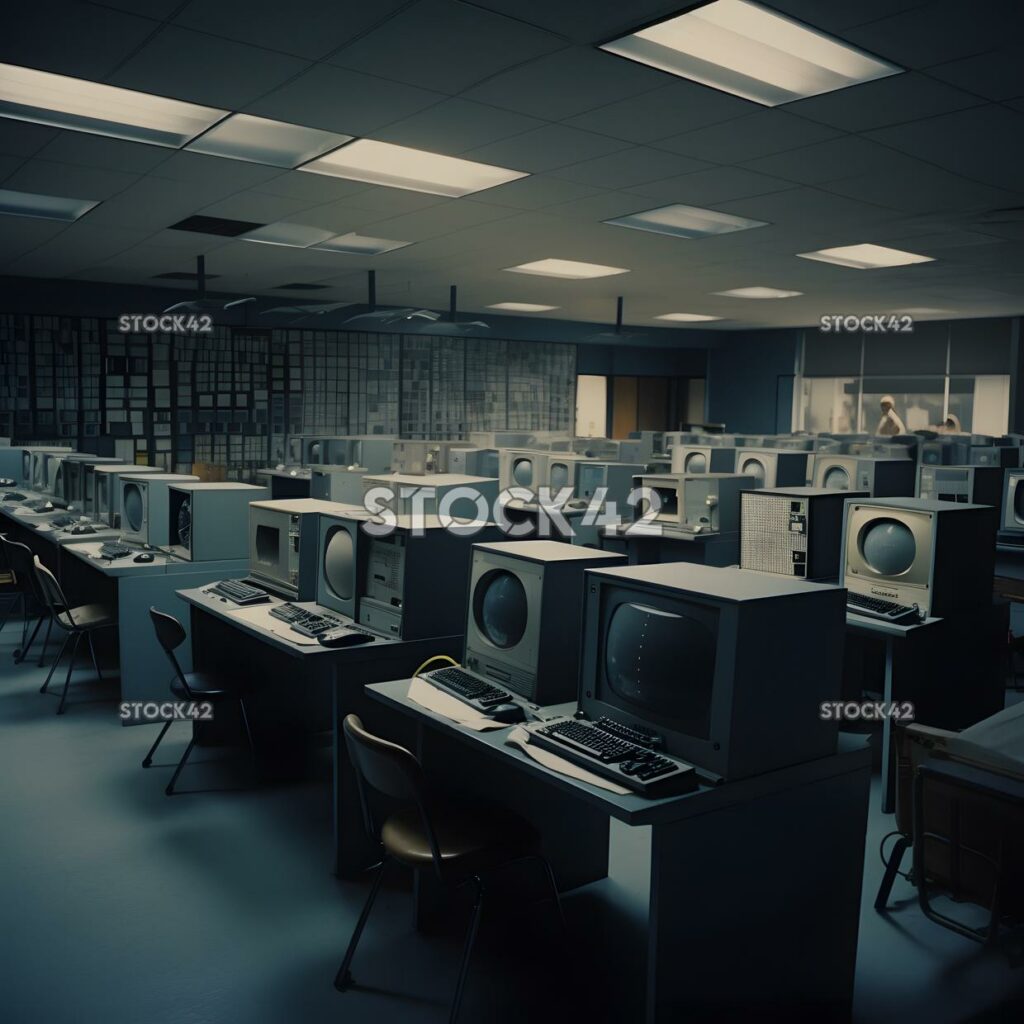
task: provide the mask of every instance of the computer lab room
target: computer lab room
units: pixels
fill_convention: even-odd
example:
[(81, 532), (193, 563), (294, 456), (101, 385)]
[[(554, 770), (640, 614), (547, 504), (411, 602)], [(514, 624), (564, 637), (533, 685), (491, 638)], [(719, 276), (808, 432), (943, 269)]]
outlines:
[(1017, 0), (290, 0), (9, 0), (0, 19), (0, 1023), (36, 1024), (1021, 1024), (1024, 1010), (1024, 6)]

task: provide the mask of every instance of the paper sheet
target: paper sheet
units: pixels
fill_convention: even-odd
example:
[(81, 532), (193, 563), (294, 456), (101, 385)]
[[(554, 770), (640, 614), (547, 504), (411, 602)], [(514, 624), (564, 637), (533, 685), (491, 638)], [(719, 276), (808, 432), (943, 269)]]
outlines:
[(507, 723), (501, 723), (478, 712), (454, 697), (441, 691), (426, 680), (417, 676), (410, 681), (408, 698), (422, 707), (460, 725), (478, 731), (507, 728)]
[(529, 732), (521, 727), (516, 727), (506, 739), (506, 745), (517, 747), (538, 763), (558, 773), (606, 790), (619, 795), (629, 795), (632, 791), (611, 781), (586, 770), (548, 750), (529, 743)]
[(265, 604), (255, 606), (244, 607), (228, 612), (239, 619), (266, 630), (283, 639), (300, 646), (319, 646), (318, 639), (304, 636), (290, 629), (288, 624), (270, 615), (270, 606)]

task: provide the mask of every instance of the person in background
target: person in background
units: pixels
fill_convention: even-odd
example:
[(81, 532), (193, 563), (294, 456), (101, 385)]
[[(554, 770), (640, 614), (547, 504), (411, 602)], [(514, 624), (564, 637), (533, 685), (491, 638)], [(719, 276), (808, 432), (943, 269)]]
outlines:
[(944, 434), (958, 434), (963, 433), (963, 429), (960, 420), (955, 414), (949, 413), (946, 417), (942, 424), (938, 426), (938, 432)]
[(880, 401), (882, 414), (875, 431), (875, 435), (886, 436), (892, 436), (906, 433), (906, 427), (902, 420), (895, 410), (895, 401), (892, 395), (883, 395)]

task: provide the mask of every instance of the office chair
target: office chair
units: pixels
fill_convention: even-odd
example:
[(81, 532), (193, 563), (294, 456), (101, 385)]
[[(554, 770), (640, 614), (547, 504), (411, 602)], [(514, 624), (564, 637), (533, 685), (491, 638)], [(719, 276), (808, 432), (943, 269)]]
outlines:
[(55, 670), (69, 645), (71, 650), (65, 682), (57, 710), (58, 715), (63, 714), (78, 647), (83, 636), (87, 639), (93, 664), (98, 678), (102, 681), (103, 677), (96, 656), (93, 637), (97, 630), (117, 626), (116, 614), (113, 608), (102, 604), (70, 605), (54, 575), (35, 556), (34, 561), (34, 573), (53, 624), (65, 632), (64, 641), (39, 692), (46, 693)]
[[(538, 852), (539, 836), (525, 820), (501, 809), (478, 804), (463, 808), (446, 803), (428, 791), (420, 763), (409, 750), (367, 732), (358, 716), (350, 714), (343, 721), (345, 742), (355, 770), (365, 830), (380, 845), (381, 859), (369, 893), (333, 984), (342, 993), (353, 984), (350, 968), (357, 946), (379, 890), (386, 867), (393, 861), (414, 869), (433, 870), (440, 882), (450, 890), (471, 883), (474, 887), (474, 903), (448, 1022), (456, 1022), (482, 911), (485, 874), (518, 861), (533, 859), (542, 864), (563, 929), (565, 924), (554, 876), (546, 859)], [(403, 805), (379, 824), (372, 812), (369, 789)]]
[[(34, 569), (34, 557), (30, 548), (24, 544), (10, 540), (5, 534), (0, 534), (0, 541), (15, 582), (18, 593), (8, 611), (9, 616), (14, 604), (20, 604), (22, 619), (22, 634), (21, 645), (14, 651), (14, 660), (18, 665), (25, 660), (45, 619), (49, 620), (46, 637), (38, 664), (42, 665), (52, 626), (52, 615), (47, 605)], [(38, 616), (35, 626), (29, 633), (33, 616)]]
[(3, 617), (0, 621), (0, 631), (1, 633), (15, 607), (23, 604), (23, 595), (13, 570), (9, 563), (2, 541), (6, 539), (4, 535), (0, 535), (0, 594), (7, 602)]
[[(255, 748), (243, 697), (239, 691), (236, 683), (228, 677), (208, 672), (183, 672), (174, 651), (187, 639), (185, 629), (177, 619), (151, 606), (149, 612), (158, 642), (166, 654), (174, 670), (174, 676), (170, 683), (171, 692), (180, 700), (186, 701), (218, 703), (237, 699), (252, 761), (255, 766), (256, 758)], [(165, 790), (167, 796), (174, 795), (174, 787), (195, 745), (195, 730)], [(143, 768), (150, 768), (155, 752), (173, 721), (167, 720), (142, 763)]]

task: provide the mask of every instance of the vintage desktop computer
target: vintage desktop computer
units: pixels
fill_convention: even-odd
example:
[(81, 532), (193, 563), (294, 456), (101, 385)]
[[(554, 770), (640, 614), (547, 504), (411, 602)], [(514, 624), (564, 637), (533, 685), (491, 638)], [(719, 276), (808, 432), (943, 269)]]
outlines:
[(962, 609), (975, 608), (991, 602), (998, 512), (993, 507), (914, 498), (852, 499), (845, 504), (842, 557), (842, 585), (848, 589), (851, 610), (888, 617), (903, 616), (897, 609), (917, 609), (918, 617), (945, 617)]
[(162, 469), (155, 467), (124, 464), (95, 466), (92, 476), (92, 498), (87, 495), (84, 511), (98, 521), (112, 528), (118, 528), (121, 524), (120, 491), (120, 478), (129, 475), (137, 476), (153, 474), (166, 475)]
[(845, 501), (851, 498), (869, 498), (865, 492), (846, 492), (810, 487), (795, 487), (747, 491), (740, 494), (740, 568), (812, 580), (835, 580), (839, 575)]
[(1016, 544), (1024, 544), (1024, 469), (1011, 469), (1005, 471), (1001, 510), (1001, 524), (1000, 533), (1006, 535), (1004, 539)]
[(385, 635), (407, 640), (460, 635), (466, 627), (467, 585), (473, 543), (500, 540), (504, 537), (496, 525), (487, 525), (475, 531), (453, 531), (433, 517), (418, 522), (407, 516), (400, 516), (396, 525), (382, 535), (365, 536), (366, 562), (358, 599), (358, 620), (360, 624)]
[(919, 481), (918, 496), (927, 499), (985, 505), (1000, 508), (1003, 498), (1005, 469), (997, 466), (970, 466), (922, 465), (919, 470)]
[[(363, 477), (363, 497), (361, 503), (376, 513), (388, 508), (397, 515), (414, 515), (418, 510), (430, 515), (436, 515), (443, 509), (446, 515), (456, 518), (471, 520), (480, 516), (490, 521), (498, 494), (497, 479), (441, 473), (425, 475), (396, 474), (368, 475)], [(486, 504), (486, 513), (481, 512), (476, 500), (478, 494)], [(382, 488), (389, 493), (383, 496), (370, 494)], [(460, 490), (472, 493), (452, 495)]]
[(546, 540), (475, 543), (470, 567), (464, 667), (479, 678), (539, 705), (562, 703), (576, 699), (579, 668), (579, 645), (585, 569), (625, 565), (625, 556)]
[(115, 457), (94, 456), (82, 454), (73, 458), (65, 459), (63, 463), (64, 479), (64, 500), (73, 503), (84, 513), (88, 513), (87, 501), (92, 489), (92, 478), (96, 467), (102, 465), (125, 465), (122, 460)]
[(326, 444), (329, 440), (336, 439), (330, 436), (316, 435), (305, 435), (294, 439), (298, 446), (298, 460), (302, 466), (310, 466), (323, 464), (327, 461), (325, 457)]
[(586, 458), (601, 459), (609, 461), (618, 461), (621, 456), (622, 441), (604, 437), (577, 437), (571, 441), (571, 452)]
[(808, 460), (811, 456), (807, 452), (762, 448), (741, 447), (735, 450), (735, 466), (732, 472), (756, 477), (761, 487), (776, 487), (801, 486), (806, 484)]
[(873, 497), (912, 496), (916, 488), (916, 462), (908, 458), (889, 459), (828, 453), (816, 453), (813, 457), (811, 483), (813, 487), (846, 491), (852, 490), (868, 492)]
[(397, 438), (380, 435), (354, 435), (346, 437), (329, 438), (324, 441), (321, 448), (322, 455), (321, 464), (328, 465), (364, 467), (370, 472), (384, 472), (390, 469), (393, 459), (393, 452)]
[(269, 488), (237, 482), (176, 482), (169, 485), (167, 493), (167, 533), (159, 546), (166, 546), (177, 557), (193, 562), (247, 558), (250, 553), (246, 526), (249, 520), (249, 505), (254, 501), (269, 501)]
[(364, 490), (363, 479), (370, 471), (363, 467), (354, 467), (338, 465), (325, 465), (311, 468), (310, 477), (309, 496), (318, 500), (362, 505)]
[(718, 473), (734, 473), (736, 464), (736, 449), (728, 447), (707, 445), (684, 444), (674, 446), (672, 452), (671, 472), (685, 474), (713, 472)]
[(69, 447), (59, 446), (37, 446), (29, 448), (22, 449), (23, 455), (22, 461), (23, 485), (41, 493), (46, 490), (48, 482), (47, 466), (51, 455), (64, 455), (71, 454), (73, 450)]
[(15, 480), (15, 486), (29, 488), (33, 481), (33, 453), (51, 450), (70, 452), (71, 448), (48, 448), (41, 446), (23, 447), (0, 447), (0, 477)]
[(918, 448), (918, 460), (921, 465), (965, 465), (970, 464), (970, 447), (969, 439), (959, 435), (925, 441)]
[(317, 547), (320, 514), (337, 512), (337, 505), (314, 499), (285, 499), (251, 502), (249, 506), (249, 578), (290, 600), (314, 601), (317, 593)]
[(511, 447), (522, 448), (527, 447), (533, 442), (534, 436), (531, 432), (500, 430), (496, 431), (469, 431), (467, 442), (463, 442), (465, 447), (493, 448)]
[[(651, 523), (664, 530), (684, 534), (733, 534), (739, 531), (740, 495), (744, 491), (760, 488), (761, 484), (755, 477), (741, 474), (698, 473), (694, 474), (644, 474), (635, 478), (637, 487), (653, 492), (658, 502), (658, 509)], [(640, 501), (635, 510), (637, 519), (647, 515), (649, 507), (646, 501)]]
[(393, 442), (393, 454), (390, 468), (393, 472), (412, 475), (449, 473), (449, 454), (451, 449), (465, 446), (466, 441), (436, 440), (405, 440)]
[[(527, 449), (514, 449), (504, 448), (499, 451), (499, 490), (504, 491), (514, 487), (526, 488), (535, 494), (539, 488), (549, 483), (548, 472), (548, 461), (550, 453)], [(561, 462), (566, 463), (572, 460), (563, 457)]]
[(637, 453), (639, 461), (647, 461), (656, 456), (665, 454), (664, 431), (644, 430), (630, 431), (628, 439), (633, 442), (639, 442)]
[(836, 753), (837, 723), (821, 720), (819, 705), (840, 695), (846, 608), (843, 589), (769, 574), (683, 563), (588, 570), (586, 574), (578, 709), (591, 724), (606, 721), (620, 736), (625, 729), (644, 738), (654, 750), (691, 764), (711, 780), (737, 780)]
[(193, 475), (160, 473), (154, 474), (125, 474), (118, 477), (120, 520), (120, 528), (124, 539), (131, 542), (156, 546), (167, 545), (169, 528), (168, 511), (168, 487), (173, 484), (198, 481), (198, 477)]
[(366, 577), (366, 558), (371, 538), (361, 527), (374, 517), (359, 505), (338, 506), (318, 516), (315, 564), (315, 600), (317, 604), (346, 616), (353, 620), (358, 620), (358, 599)]
[(628, 498), (634, 488), (634, 478), (646, 473), (646, 463), (620, 463), (597, 460), (584, 460), (576, 464), (576, 475), (574, 492), (577, 499), (589, 502), (595, 498), (600, 490), (604, 490), (604, 500), (624, 510)]
[(454, 474), (482, 477), (499, 478), (499, 452), (497, 448), (491, 447), (466, 447), (464, 448), (454, 448), (449, 451), (449, 471)]
[(1020, 466), (1020, 449), (1015, 446), (991, 444), (993, 445), (971, 445), (969, 452), (969, 464), (974, 466), (1006, 468), (1016, 468)]

